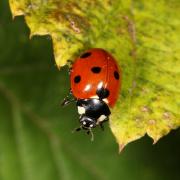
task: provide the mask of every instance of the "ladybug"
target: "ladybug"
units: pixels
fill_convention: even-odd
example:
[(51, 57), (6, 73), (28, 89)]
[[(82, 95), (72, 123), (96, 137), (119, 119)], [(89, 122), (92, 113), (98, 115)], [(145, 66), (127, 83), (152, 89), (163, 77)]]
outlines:
[(88, 50), (75, 60), (70, 70), (70, 85), (71, 83), (70, 94), (74, 97), (70, 100), (69, 95), (63, 101), (62, 105), (66, 105), (73, 101), (76, 101), (76, 105), (78, 110), (79, 116), (80, 128), (75, 129), (78, 131), (82, 129), (87, 130), (87, 134), (92, 133), (91, 129), (96, 127), (98, 124), (103, 130), (103, 122), (108, 121), (111, 113), (110, 110), (115, 104), (117, 100), (120, 88), (121, 82), (121, 71), (116, 61), (113, 56), (103, 49), (98, 48), (94, 48)]

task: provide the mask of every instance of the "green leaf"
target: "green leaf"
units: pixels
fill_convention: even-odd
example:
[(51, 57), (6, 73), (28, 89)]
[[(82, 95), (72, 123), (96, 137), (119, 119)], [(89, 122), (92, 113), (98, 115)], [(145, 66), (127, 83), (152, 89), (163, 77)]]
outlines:
[(7, 0), (1, 0), (0, 7), (0, 180), (85, 180), (108, 180), (112, 179), (155, 180), (167, 180), (171, 179), (175, 180), (179, 180), (179, 166), (180, 158), (179, 154), (180, 144), (180, 130), (174, 131), (160, 141), (156, 146), (152, 146), (150, 140), (146, 137), (129, 145), (120, 156), (117, 153), (117, 145), (107, 124), (103, 133), (98, 127), (94, 130), (95, 141), (91, 142), (89, 136), (82, 132), (72, 134), (71, 131), (78, 126), (78, 116), (74, 105), (62, 109), (59, 105), (66, 94), (69, 87), (69, 79), (67, 69), (62, 68), (60, 73), (54, 65), (53, 58), (52, 42), (49, 36), (28, 38), (29, 32), (24, 21), (23, 17), (19, 17), (12, 21)]
[(120, 150), (128, 143), (141, 137), (147, 133), (156, 142), (163, 136), (167, 134), (171, 129), (175, 129), (180, 126), (180, 82), (179, 84), (180, 76), (180, 36), (179, 38), (180, 30), (179, 22), (180, 16), (180, 4), (179, 0), (172, 0), (168, 1), (162, 0), (157, 1), (155, 0), (147, 1), (143, 0), (139, 1), (124, 1), (116, 0), (112, 1), (106, 0), (102, 1), (98, 0), (77, 1), (71, 0), (66, 1), (54, 0), (40, 1), (42, 0), (9, 0), (13, 16), (24, 15), (31, 32), (30, 35), (44, 35), (48, 34), (52, 37), (55, 59), (58, 67), (65, 65), (68, 59), (74, 59), (82, 50), (92, 47), (100, 47), (105, 49), (112, 53), (117, 59), (123, 70), (123, 78), (121, 96), (116, 106), (112, 111), (112, 117), (110, 121), (111, 128), (120, 146)]

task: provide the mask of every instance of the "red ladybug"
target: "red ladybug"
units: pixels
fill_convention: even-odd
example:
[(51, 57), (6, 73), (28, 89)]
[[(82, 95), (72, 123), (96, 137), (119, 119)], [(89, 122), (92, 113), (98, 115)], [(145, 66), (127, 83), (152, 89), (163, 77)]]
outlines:
[(75, 60), (70, 71), (70, 75), (71, 89), (70, 91), (74, 98), (75, 99), (71, 100), (67, 97), (64, 99), (63, 106), (70, 102), (75, 100), (78, 110), (79, 115), (80, 115), (79, 119), (81, 126), (76, 130), (84, 129), (90, 132), (92, 128), (96, 127), (98, 125), (103, 128), (102, 123), (108, 120), (111, 113), (109, 107), (113, 107), (117, 100), (121, 83), (121, 71), (118, 67), (116, 60), (106, 51), (102, 49), (98, 48), (94, 48), (87, 51)]

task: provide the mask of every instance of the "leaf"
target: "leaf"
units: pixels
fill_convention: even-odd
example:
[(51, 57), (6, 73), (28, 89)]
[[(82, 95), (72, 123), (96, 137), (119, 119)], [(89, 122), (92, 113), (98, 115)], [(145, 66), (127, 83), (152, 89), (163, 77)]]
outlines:
[(117, 140), (121, 151), (126, 144), (143, 136), (147, 133), (156, 142), (163, 136), (167, 134), (171, 129), (175, 129), (180, 126), (180, 93), (179, 89), (180, 71), (180, 64), (179, 55), (180, 43), (179, 32), (180, 34), (179, 18), (180, 4), (178, 0), (171, 0), (167, 2), (163, 0), (158, 1), (152, 0), (148, 2), (144, 0), (138, 1), (124, 1), (116, 0), (112, 1), (106, 0), (102, 1), (98, 0), (80, 1), (68, 0), (70, 1), (46, 0), (48, 1), (34, 0), (30, 1), (24, 0), (9, 0), (13, 16), (24, 15), (32, 35), (42, 35), (49, 34), (52, 38), (56, 63), (58, 67), (65, 65), (68, 59), (73, 59), (84, 49), (91, 47), (101, 47), (111, 52), (117, 59), (123, 70), (123, 81), (121, 95), (116, 107), (112, 110), (113, 114), (110, 123), (111, 129)]
[(29, 31), (26, 27), (23, 17), (19, 17), (12, 21), (7, 0), (2, 0), (0, 8), (0, 180), (63, 180), (80, 179), (93, 180), (99, 179), (103, 180), (116, 179), (129, 179), (140, 180), (138, 179), (155, 180), (160, 179), (167, 180), (171, 179), (175, 180), (179, 180), (179, 166), (180, 158), (179, 154), (180, 144), (180, 131), (176, 131), (167, 136), (155, 146), (152, 146), (149, 139), (145, 137), (129, 146), (119, 157), (117, 153), (117, 146), (113, 140), (113, 137), (107, 124), (103, 133), (98, 127), (94, 132), (96, 140), (92, 143), (89, 136), (82, 132), (71, 134), (72, 129), (78, 126), (78, 117), (74, 106), (63, 108), (59, 107), (60, 102), (66, 94), (69, 87), (67, 69), (62, 68), (62, 72), (59, 72), (54, 66), (53, 61), (51, 41), (48, 36), (29, 39), (28, 37)]

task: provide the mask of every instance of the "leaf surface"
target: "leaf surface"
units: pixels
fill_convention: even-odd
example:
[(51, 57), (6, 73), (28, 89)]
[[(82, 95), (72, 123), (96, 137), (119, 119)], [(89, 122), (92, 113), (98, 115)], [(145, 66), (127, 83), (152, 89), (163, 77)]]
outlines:
[(153, 0), (149, 1), (142, 0), (138, 1), (125, 1), (115, 0), (111, 1), (107, 0), (84, 0), (78, 1), (70, 0), (66, 1), (52, 0), (43, 1), (39, 0), (9, 0), (11, 9), (13, 16), (24, 15), (32, 35), (50, 35), (53, 42), (54, 53), (57, 66), (60, 67), (66, 64), (67, 60), (72, 59), (77, 56), (85, 49), (92, 47), (100, 47), (106, 49), (115, 56), (123, 70), (123, 77), (122, 88), (119, 100), (116, 106), (112, 111), (112, 117), (110, 121), (110, 127), (119, 144), (120, 150), (127, 144), (143, 136), (147, 133), (156, 142), (163, 136), (167, 134), (170, 130), (175, 129), (180, 126), (180, 58), (180, 36), (180, 26), (179, 22), (180, 16), (180, 4), (179, 0), (173, 0), (167, 1), (163, 0), (157, 1)]

